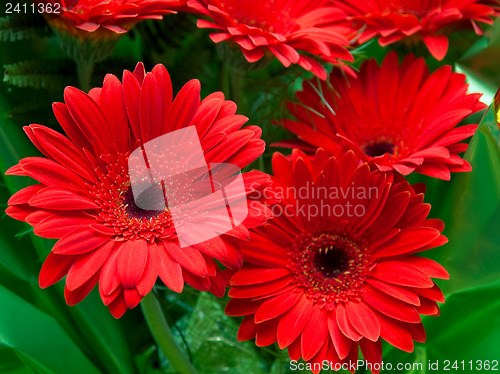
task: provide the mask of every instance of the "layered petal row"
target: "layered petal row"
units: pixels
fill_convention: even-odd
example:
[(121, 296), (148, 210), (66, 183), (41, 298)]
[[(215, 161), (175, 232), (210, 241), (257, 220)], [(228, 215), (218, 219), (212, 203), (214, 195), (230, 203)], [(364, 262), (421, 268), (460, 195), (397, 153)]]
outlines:
[(231, 316), (245, 316), (238, 333), (238, 340), (254, 339), (258, 347), (277, 343), (280, 348), (287, 348), (292, 360), (303, 359), (311, 364), (314, 373), (319, 372), (325, 359), (334, 370), (344, 363), (356, 363), (359, 348), (372, 367), (380, 367), (382, 356), (382, 340), (404, 351), (411, 352), (415, 341), (422, 342), (426, 339), (420, 315), (439, 315), (438, 302), (444, 302), (444, 296), (431, 278), (448, 279), (448, 273), (440, 264), (421, 256), (422, 252), (444, 244), (448, 240), (441, 233), (444, 226), (440, 220), (427, 218), (431, 207), (423, 202), (424, 185), (411, 185), (399, 175), (381, 172), (356, 158), (353, 151), (340, 152), (332, 157), (320, 148), (312, 158), (295, 149), (290, 159), (278, 153), (273, 158), (273, 188), (281, 198), (281, 202), (273, 207), (275, 218), (264, 225), (251, 231), (251, 241), (240, 243), (246, 263), (230, 280), (231, 288), (226, 313)]
[(341, 60), (352, 61), (353, 57), (347, 49), (349, 41), (345, 34), (349, 29), (345, 23), (345, 13), (338, 8), (330, 6), (326, 0), (315, 1), (293, 0), (256, 1), (248, 2), (232, 0), (188, 0), (188, 6), (201, 15), (207, 18), (198, 20), (198, 27), (217, 30), (209, 36), (216, 43), (226, 41), (238, 46), (250, 64), (260, 60), (267, 54), (275, 57), (286, 67), (297, 64), (324, 80), (327, 75), (323, 66), (311, 56), (316, 56), (326, 61), (337, 63)]
[[(148, 74), (140, 63), (134, 72), (124, 71), (122, 82), (114, 75), (106, 76), (102, 87), (92, 89), (88, 94), (72, 87), (66, 88), (64, 95), (65, 103), (55, 103), (53, 107), (56, 118), (67, 136), (41, 125), (34, 124), (23, 128), (29, 138), (45, 157), (31, 157), (23, 159), (6, 174), (30, 176), (39, 183), (19, 191), (10, 198), (6, 212), (10, 217), (32, 224), (37, 235), (58, 240), (43, 266), (40, 275), (40, 287), (48, 287), (67, 275), (65, 292), (68, 305), (79, 303), (99, 283), (100, 296), (115, 317), (120, 317), (129, 308), (135, 307), (152, 288), (158, 277), (173, 291), (181, 292), (185, 283), (204, 291), (210, 291), (219, 296), (224, 295), (226, 279), (215, 260), (230, 268), (239, 268), (243, 262), (241, 253), (234, 243), (236, 239), (248, 240), (248, 229), (263, 224), (271, 215), (270, 210), (257, 201), (248, 204), (247, 217), (240, 225), (220, 236), (189, 246), (181, 246), (171, 209), (156, 210), (140, 207), (131, 187), (131, 170), (129, 161), (132, 151), (146, 147), (147, 142), (174, 131), (194, 126), (206, 163), (229, 163), (241, 169), (261, 155), (266, 144), (260, 139), (261, 131), (257, 126), (242, 127), (248, 119), (236, 113), (236, 105), (218, 91), (200, 100), (200, 81), (190, 80), (174, 98), (169, 74), (163, 65), (158, 65)], [(155, 163), (163, 160), (178, 160), (189, 164), (191, 155), (189, 148), (193, 144), (182, 140), (172, 148), (162, 148)], [(243, 173), (244, 194), (251, 195), (266, 189), (270, 178), (261, 172)], [(199, 214), (200, 223), (216, 220), (218, 216), (212, 211)], [(171, 196), (183, 189), (182, 185), (170, 190)], [(165, 181), (162, 188), (171, 188)]]
[(422, 57), (418, 59), (409, 54), (400, 65), (397, 56), (391, 51), (379, 68), (375, 60), (369, 60), (362, 65), (357, 77), (347, 77), (339, 71), (332, 73), (328, 82), (305, 81), (302, 91), (297, 92), (298, 103), (291, 102), (287, 105), (295, 120), (283, 120), (278, 123), (299, 136), (301, 143), (284, 141), (280, 145), (291, 147), (301, 147), (308, 152), (322, 146), (329, 154), (334, 154), (340, 146), (347, 144), (362, 159), (372, 162), (382, 171), (394, 170), (404, 175), (416, 172), (449, 181), (452, 172), (471, 171), (470, 165), (458, 155), (467, 149), (467, 143), (460, 143), (474, 134), (477, 125), (456, 126), (466, 117), (486, 107), (479, 101), (481, 94), (468, 94), (464, 75), (452, 72), (451, 66), (443, 66), (431, 74)]
[(401, 40), (410, 44), (424, 43), (428, 50), (436, 59), (441, 60), (445, 57), (449, 44), (448, 35), (455, 30), (465, 28), (471, 28), (478, 34), (483, 34), (478, 23), (491, 25), (500, 10), (500, 2), (496, 0), (445, 0), (441, 1), (429, 0), (334, 0), (330, 1), (346, 12), (353, 23), (353, 28), (362, 32), (357, 41), (361, 44), (373, 38), (378, 37), (380, 45), (385, 46)]

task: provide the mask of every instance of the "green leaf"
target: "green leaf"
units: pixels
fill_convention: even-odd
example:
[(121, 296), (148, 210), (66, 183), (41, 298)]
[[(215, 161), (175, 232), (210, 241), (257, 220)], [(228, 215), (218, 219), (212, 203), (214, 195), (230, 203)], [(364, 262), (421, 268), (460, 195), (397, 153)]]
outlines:
[(440, 189), (441, 202), (439, 209), (431, 211), (432, 216), (437, 216), (445, 221), (445, 229), (443, 233), (449, 238), (449, 243), (428, 253), (436, 259), (449, 271), (451, 279), (441, 283), (447, 294), (490, 284), (497, 281), (500, 276), (500, 252), (497, 247), (500, 242), (500, 187), (500, 150), (494, 132), (498, 137), (498, 129), (496, 125), (492, 126), (490, 119), (491, 109), (485, 117), (471, 141), (468, 149), (464, 157), (472, 165), (472, 172), (454, 175), (451, 182), (446, 190)]
[(235, 319), (230, 318), (224, 314), (223, 308), (213, 295), (206, 293), (201, 293), (193, 311), (189, 316), (184, 317), (177, 323), (177, 327), (182, 331), (182, 336), (178, 336), (180, 345), (186, 344), (192, 358), (194, 366), (203, 374), (242, 373), (263, 374), (269, 371), (262, 359), (262, 353), (266, 349), (261, 349), (260, 356), (253, 342), (237, 342), (236, 335), (238, 327)]
[(26, 13), (21, 13), (8, 17), (0, 17), (0, 42), (14, 42), (22, 40), (31, 39), (38, 37), (49, 36), (51, 33), (49, 28), (42, 16), (37, 13), (28, 12)]
[(498, 86), (500, 86), (500, 76), (498, 73), (498, 68), (500, 61), (499, 55), (500, 43), (500, 19), (497, 19), (487, 34), (491, 35), (491, 37), (483, 37), (475, 43), (455, 65), (457, 70), (467, 75), (467, 81), (471, 84), (470, 91), (484, 93), (483, 102), (488, 103), (492, 100)]
[[(500, 282), (495, 285), (454, 294), (448, 298), (445, 304), (441, 308), (442, 312), (440, 318), (433, 318), (426, 321), (426, 328), (428, 337), (426, 345), (428, 359), (434, 362), (439, 359), (441, 366), (444, 360), (456, 360), (460, 361), (479, 360), (500, 360), (498, 347), (500, 346), (500, 297)], [(466, 368), (465, 372), (482, 372), (475, 367), (471, 370)]]
[(383, 343), (383, 357), (384, 369), (380, 372), (381, 374), (399, 372), (409, 374), (424, 374), (429, 373), (427, 366), (428, 365), (427, 358), (427, 352), (426, 345), (417, 343), (416, 344), (413, 352), (409, 353), (400, 350), (384, 342)]
[(28, 368), (18, 356), (15, 350), (9, 347), (4, 346), (0, 346), (0, 372), (4, 373), (15, 374), (20, 373), (18, 374), (25, 373), (23, 374), (32, 373), (34, 372)]
[[(101, 367), (106, 368), (106, 372), (119, 373), (133, 373), (132, 358), (120, 321), (113, 318), (108, 309), (103, 304), (97, 289), (95, 289), (83, 301), (76, 306), (66, 308), (70, 310), (78, 326), (78, 334), (90, 348), (91, 357), (99, 362)], [(132, 330), (134, 326), (129, 326)]]
[[(34, 236), (30, 230), (28, 234), (17, 237), (13, 235), (25, 230), (28, 225), (17, 222), (4, 215), (0, 240), (0, 285), (31, 304), (32, 308), (55, 319), (81, 351), (81, 355), (86, 355), (100, 371), (119, 373), (134, 373), (131, 357), (120, 322), (114, 319), (103, 304), (97, 292), (93, 292), (79, 306), (71, 307), (66, 305), (61, 284), (42, 291), (38, 285), (38, 275), (43, 261), (53, 246), (54, 241)], [(0, 170), (3, 175), (7, 168), (16, 164), (21, 158), (38, 154), (24, 132), (4, 116), (0, 121)], [(25, 177), (3, 176), (6, 185), (0, 187), (0, 201), (6, 206), (7, 199), (11, 194), (33, 182), (31, 179)], [(25, 362), (37, 367), (38, 363), (24, 357)], [(78, 370), (76, 361), (74, 366), (68, 363), (68, 370)], [(6, 106), (0, 98), (0, 111)], [(4, 333), (2, 325), (0, 327), (0, 337)]]
[[(15, 125), (6, 115), (8, 108), (8, 103), (0, 95), (0, 171), (3, 177), (7, 169), (17, 164), (21, 158), (30, 156), (39, 155), (34, 147), (22, 129)], [(13, 193), (19, 189), (27, 186), (28, 178), (18, 177), (4, 177), (5, 182), (10, 192)]]
[(2, 286), (0, 286), (0, 305), (2, 305), (2, 312), (0, 316), (0, 343), (14, 349), (34, 362), (47, 373), (62, 373), (67, 372), (68, 368), (72, 368), (71, 372), (84, 374), (99, 373), (99, 371), (83, 354), (57, 322), (53, 318), (37, 309)]
[(38, 59), (34, 60), (23, 61), (11, 64), (4, 65), (4, 82), (17, 87), (31, 87), (37, 89), (49, 89), (62, 91), (68, 81), (74, 74), (74, 65), (70, 59)]
[[(416, 355), (424, 354), (426, 359), (434, 363), (439, 360), (439, 369), (443, 370), (444, 360), (489, 360), (498, 359), (500, 315), (499, 283), (500, 275), (500, 253), (499, 249), (500, 237), (500, 154), (499, 146), (500, 132), (493, 115), (491, 106), (486, 113), (464, 156), (472, 166), (472, 172), (453, 175), (451, 182), (412, 176), (412, 180), (425, 180), (428, 186), (425, 200), (432, 204), (431, 217), (440, 217), (445, 223), (444, 233), (449, 239), (449, 243), (443, 246), (424, 253), (425, 257), (430, 257), (441, 263), (450, 272), (450, 280), (437, 282), (447, 296), (439, 317), (424, 317), (423, 322), (427, 332), (427, 343), (416, 345), (415, 353), (407, 354), (388, 345), (384, 345), (384, 361), (395, 363), (418, 361)], [(471, 370), (466, 368), (464, 372), (477, 372), (476, 367)], [(437, 371), (430, 370), (424, 366), (428, 373)]]

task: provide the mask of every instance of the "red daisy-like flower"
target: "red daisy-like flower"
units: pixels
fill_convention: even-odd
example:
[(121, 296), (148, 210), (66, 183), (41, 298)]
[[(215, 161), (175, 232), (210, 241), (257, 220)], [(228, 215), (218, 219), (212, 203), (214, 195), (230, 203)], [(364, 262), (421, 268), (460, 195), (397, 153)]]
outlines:
[(279, 121), (288, 129), (299, 136), (301, 142), (284, 142), (280, 145), (293, 147), (299, 145), (309, 147), (322, 147), (333, 155), (341, 143), (347, 144), (366, 160), (374, 162), (381, 171), (395, 170), (404, 175), (416, 172), (449, 181), (451, 172), (471, 171), (470, 165), (457, 154), (467, 150), (467, 144), (459, 142), (474, 134), (477, 125), (456, 126), (459, 122), (469, 115), (486, 108), (479, 100), (481, 94), (468, 94), (464, 75), (452, 72), (451, 66), (443, 66), (431, 74), (423, 59), (408, 55), (399, 66), (397, 55), (391, 52), (379, 68), (375, 60), (366, 61), (361, 67), (357, 77), (347, 77), (339, 72), (332, 73), (328, 83), (305, 82), (303, 91), (296, 93), (301, 104), (289, 103), (288, 108), (297, 120), (285, 120)]
[(145, 19), (161, 19), (163, 15), (173, 13), (187, 2), (183, 0), (61, 0), (33, 0), (43, 9), (47, 9), (43, 13), (47, 16), (51, 25), (57, 29), (83, 39), (90, 38), (95, 40), (125, 33), (137, 23)]
[(250, 64), (263, 58), (266, 53), (273, 55), (286, 67), (296, 64), (313, 73), (322, 79), (326, 79), (326, 70), (314, 59), (302, 52), (321, 57), (328, 62), (338, 63), (338, 59), (352, 61), (352, 56), (346, 48), (349, 44), (348, 39), (343, 35), (346, 28), (344, 13), (335, 7), (329, 6), (327, 0), (314, 1), (294, 0), (263, 0), (250, 2), (231, 0), (188, 0), (188, 6), (203, 15), (207, 16), (210, 20), (199, 19), (197, 27), (214, 29), (218, 31), (209, 35), (215, 43), (231, 40), (238, 45)]
[(472, 27), (478, 35), (483, 33), (476, 23), (492, 24), (492, 18), (498, 15), (500, 2), (495, 0), (363, 0), (337, 0), (333, 2), (348, 14), (353, 22), (353, 27), (359, 30), (363, 30), (358, 43), (363, 43), (378, 36), (380, 45), (385, 46), (403, 39), (411, 43), (419, 43), (423, 41), (432, 55), (438, 60), (442, 60), (447, 53), (449, 41), (447, 35), (457, 29)]
[(238, 332), (238, 340), (255, 339), (257, 346), (267, 346), (276, 342), (282, 350), (287, 347), (291, 360), (303, 359), (313, 365), (313, 372), (319, 372), (325, 359), (337, 371), (342, 364), (351, 369), (355, 366), (360, 346), (365, 360), (372, 365), (372, 372), (378, 373), (382, 355), (382, 339), (394, 346), (408, 352), (413, 351), (413, 341), (424, 342), (425, 334), (420, 315), (439, 315), (438, 302), (444, 302), (444, 296), (431, 278), (449, 278), (447, 271), (436, 262), (414, 254), (445, 244), (447, 240), (441, 233), (444, 226), (441, 220), (427, 218), (431, 205), (423, 203), (425, 185), (410, 186), (401, 175), (371, 170), (369, 164), (360, 162), (351, 150), (331, 157), (320, 148), (313, 159), (294, 149), (291, 160), (277, 153), (273, 159), (273, 187), (282, 197), (281, 202), (272, 208), (275, 218), (259, 228), (252, 229), (250, 242), (240, 242), (246, 264), (230, 280), (229, 302), (225, 312), (231, 316), (245, 316)]
[[(236, 104), (226, 100), (221, 92), (213, 93), (200, 102), (200, 83), (196, 80), (189, 81), (174, 98), (169, 74), (162, 65), (157, 65), (151, 73), (145, 74), (143, 65), (139, 64), (134, 72), (124, 71), (123, 83), (114, 75), (107, 75), (102, 88), (94, 88), (87, 94), (73, 87), (66, 88), (64, 94), (65, 103), (55, 103), (53, 107), (56, 118), (66, 133), (67, 137), (49, 128), (34, 124), (24, 128), (32, 143), (46, 156), (25, 158), (6, 172), (10, 175), (30, 176), (39, 182), (16, 193), (10, 198), (6, 212), (10, 217), (27, 222), (34, 227), (34, 233), (42, 237), (59, 239), (48, 256), (41, 270), (39, 281), (41, 288), (48, 287), (67, 275), (65, 293), (67, 303), (73, 305), (84, 299), (99, 281), (100, 296), (117, 319), (129, 308), (135, 307), (152, 288), (158, 277), (173, 291), (181, 292), (185, 282), (202, 291), (210, 291), (219, 296), (224, 295), (225, 283), (215, 259), (231, 269), (242, 265), (242, 255), (233, 242), (235, 238), (248, 239), (248, 227), (260, 226), (271, 214), (263, 205), (253, 203), (248, 208), (248, 216), (243, 223), (225, 234), (190, 246), (181, 246), (173, 220), (172, 209), (142, 209), (134, 195), (129, 157), (134, 150), (147, 149), (147, 143), (175, 130), (195, 127), (206, 163), (229, 163), (241, 169), (257, 158), (264, 151), (265, 143), (260, 139), (261, 131), (256, 125), (241, 128), (248, 118), (236, 114)], [(268, 183), (269, 176), (259, 172), (243, 173), (244, 194), (250, 194)], [(190, 164), (190, 143), (179, 142), (173, 152), (163, 155), (167, 161), (184, 159), (184, 164)], [(218, 217), (207, 211), (205, 227)], [(164, 190), (171, 187), (162, 181)], [(170, 161), (169, 167), (177, 166)]]

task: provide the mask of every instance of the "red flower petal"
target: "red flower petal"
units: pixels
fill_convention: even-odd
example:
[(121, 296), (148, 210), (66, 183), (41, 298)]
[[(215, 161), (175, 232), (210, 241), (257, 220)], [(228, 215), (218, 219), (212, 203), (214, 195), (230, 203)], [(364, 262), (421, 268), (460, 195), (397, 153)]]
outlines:
[(93, 169), (88, 165), (88, 161), (80, 150), (65, 137), (57, 132), (47, 127), (39, 125), (31, 125), (29, 127), (37, 141), (43, 148), (42, 152), (55, 161), (69, 170), (71, 170), (80, 176), (90, 181), (95, 181), (96, 179)]
[(123, 315), (127, 310), (127, 306), (124, 299), (123, 294), (118, 297), (111, 303), (108, 306), (109, 309), (112, 315), (117, 319), (122, 317)]
[(257, 324), (257, 328), (255, 342), (257, 346), (261, 347), (268, 346), (275, 343), (277, 339), (278, 320), (275, 319)]
[[(239, 271), (232, 277), (230, 282), (232, 286), (244, 285), (248, 285), (268, 282), (273, 281), (286, 276), (290, 274), (290, 270), (282, 268), (280, 269), (266, 268), (249, 267)], [(255, 272), (258, 271), (259, 277), (255, 277)]]
[(243, 320), (238, 330), (237, 336), (237, 340), (240, 341), (244, 341), (252, 339), (256, 336), (257, 329), (257, 325), (253, 322), (253, 316), (248, 316), (243, 319)]
[(157, 252), (158, 250), (156, 243), (150, 244), (148, 242), (148, 257), (146, 266), (143, 274), (137, 285), (136, 289), (141, 296), (145, 296), (151, 291), (155, 284), (158, 277), (158, 272), (159, 264), (160, 260)]
[(430, 243), (440, 236), (440, 232), (434, 229), (425, 227), (410, 227), (402, 230), (398, 235), (384, 243), (379, 244), (374, 250), (377, 256), (384, 257), (399, 255), (410, 252), (412, 249), (416, 249)]
[(365, 338), (360, 341), (360, 347), (364, 358), (372, 367), (371, 371), (373, 374), (377, 374), (381, 371), (376, 369), (377, 367), (381, 368), (382, 356), (382, 343), (380, 339), (375, 342), (371, 342)]
[(280, 316), (295, 306), (299, 300), (302, 295), (298, 292), (294, 293), (286, 293), (278, 295), (267, 300), (261, 305), (260, 305), (255, 314), (255, 323), (260, 323), (274, 318)]
[(168, 127), (171, 131), (182, 128), (187, 127), (194, 115), (200, 103), (200, 82), (197, 80), (191, 80), (180, 90), (172, 104), (169, 114), (166, 120)]
[(184, 268), (194, 274), (199, 276), (204, 277), (208, 274), (208, 270), (207, 265), (203, 257), (200, 252), (196, 249), (189, 247), (180, 248), (179, 245), (172, 242), (164, 241), (163, 245), (172, 258)]
[(163, 121), (162, 112), (163, 109), (161, 93), (155, 77), (151, 72), (146, 75), (141, 88), (140, 99), (140, 118), (141, 138), (143, 143), (156, 138), (161, 135), (161, 127), (157, 125)]
[(357, 332), (349, 321), (344, 303), (338, 303), (336, 310), (336, 317), (338, 326), (342, 333), (346, 336), (353, 341), (359, 341), (363, 336)]
[(184, 280), (182, 271), (182, 267), (169, 255), (168, 251), (164, 248), (159, 247), (157, 249), (160, 261), (158, 270), (158, 274), (161, 279), (166, 286), (175, 292), (182, 292), (184, 284)]
[(52, 253), (59, 255), (77, 255), (89, 252), (101, 246), (111, 239), (107, 236), (103, 236), (92, 230), (87, 228), (81, 228), (83, 229), (76, 230), (66, 235), (55, 244), (53, 248)]
[(413, 323), (417, 323), (421, 321), (421, 319), (418, 313), (413, 306), (410, 306), (387, 295), (378, 291), (369, 285), (365, 285), (366, 292), (362, 298), (365, 302), (376, 310), (388, 316), (403, 322)]
[(39, 236), (49, 238), (53, 238), (58, 239), (80, 228), (89, 228), (91, 224), (96, 221), (92, 217), (76, 214), (67, 214), (61, 215), (55, 214), (51, 214), (46, 218), (45, 218), (36, 224), (34, 228), (34, 233)]
[(80, 287), (73, 290), (69, 290), (66, 286), (65, 291), (65, 299), (67, 304), (71, 306), (78, 304), (80, 302), (90, 293), (97, 283), (99, 278), (99, 274), (94, 274), (92, 278), (85, 283)]
[(425, 258), (417, 256), (411, 256), (403, 258), (402, 261), (415, 267), (429, 276), (429, 277), (441, 279), (449, 279), (449, 275), (445, 268), (436, 262), (432, 260)]
[[(249, 300), (243, 299), (230, 299), (227, 304), (225, 308), (225, 315), (236, 317), (240, 316), (244, 316), (254, 314), (259, 307), (260, 307), (261, 303), (256, 303)], [(258, 321), (254, 323), (259, 323)]]
[(353, 341), (346, 336), (340, 329), (338, 325), (336, 315), (336, 311), (332, 311), (334, 312), (329, 312), (327, 321), (329, 333), (337, 354), (341, 360), (343, 359), (350, 353), (352, 344)]
[(120, 282), (125, 289), (135, 289), (139, 280), (144, 272), (147, 262), (148, 250), (146, 241), (142, 240), (130, 240), (123, 243), (119, 250), (117, 262), (117, 271)]
[(375, 315), (372, 311), (365, 303), (361, 302), (351, 302), (346, 303), (346, 313), (349, 320), (351, 324), (361, 335), (374, 342), (379, 338), (380, 330), (380, 326), (378, 320)]
[(109, 256), (113, 249), (115, 244), (113, 241), (109, 240), (100, 247), (90, 253), (85, 254), (77, 257), (68, 272), (66, 280), (66, 289), (69, 291), (73, 291), (80, 287), (85, 283), (89, 281), (91, 277), (92, 277), (99, 272), (102, 266)]
[(31, 206), (44, 209), (68, 210), (76, 210), (95, 209), (100, 208), (93, 199), (78, 193), (66, 189), (61, 187), (47, 187), (35, 194), (28, 202)]
[(105, 79), (102, 89), (100, 106), (103, 110), (106, 119), (110, 126), (113, 130), (112, 134), (118, 151), (122, 153), (126, 153), (128, 147), (129, 121), (125, 105), (124, 90), (122, 84), (115, 75), (108, 75)]
[(313, 308), (307, 324), (302, 332), (301, 343), (302, 358), (306, 361), (312, 359), (319, 351), (324, 346), (325, 342), (328, 343), (327, 339), (328, 335), (327, 316), (326, 311), (317, 308)]
[(82, 194), (86, 192), (88, 188), (84, 180), (71, 171), (54, 161), (47, 159), (35, 157), (27, 158), (20, 161), (20, 164), (27, 174), (41, 183), (49, 187), (55, 186), (64, 187), (78, 191)]
[(289, 276), (274, 281), (263, 283), (256, 285), (236, 287), (231, 288), (228, 294), (229, 297), (240, 298), (249, 298), (253, 297), (266, 296), (271, 294), (282, 289), (288, 285), (293, 282), (293, 278)]
[(420, 304), (420, 300), (417, 294), (413, 291), (404, 287), (389, 284), (373, 278), (369, 278), (365, 281), (371, 285), (381, 291), (406, 303), (411, 304), (417, 306)]
[(124, 299), (127, 306), (127, 307), (131, 309), (136, 307), (141, 301), (142, 297), (136, 289), (125, 289), (124, 292)]
[(381, 314), (377, 314), (380, 323), (381, 329), (381, 337), (385, 340), (390, 344), (406, 352), (412, 352), (414, 347), (411, 333), (409, 332), (410, 326), (416, 326), (416, 324), (409, 324), (398, 321), (388, 317)]
[(73, 256), (65, 256), (54, 254), (52, 251), (47, 257), (41, 269), (39, 277), (39, 286), (42, 288), (46, 288), (53, 284), (57, 282), (65, 276), (69, 270), (74, 260)]
[(371, 275), (373, 277), (381, 280), (385, 282), (403, 286), (406, 286), (422, 288), (428, 288), (433, 286), (434, 282), (424, 273), (417, 268), (404, 262), (396, 261), (386, 261), (378, 263)]
[(28, 204), (28, 203), (32, 196), (39, 192), (40, 191), (46, 187), (41, 184), (37, 184), (35, 185), (29, 186), (20, 190), (10, 197), (8, 201), (8, 205), (15, 205)]
[(298, 337), (305, 327), (311, 315), (313, 307), (309, 300), (304, 296), (302, 296), (295, 306), (285, 314), (281, 318), (278, 326), (277, 339), (280, 349), (287, 347)]
[(447, 52), (449, 43), (447, 36), (443, 35), (427, 35), (429, 36), (424, 36), (423, 40), (429, 51), (437, 60), (441, 61), (445, 56)]
[(90, 142), (94, 143), (98, 150), (102, 152), (110, 151), (115, 148), (105, 117), (98, 105), (85, 93), (73, 87), (67, 87), (64, 92), (64, 96), (67, 108), (71, 116), (82, 132)]

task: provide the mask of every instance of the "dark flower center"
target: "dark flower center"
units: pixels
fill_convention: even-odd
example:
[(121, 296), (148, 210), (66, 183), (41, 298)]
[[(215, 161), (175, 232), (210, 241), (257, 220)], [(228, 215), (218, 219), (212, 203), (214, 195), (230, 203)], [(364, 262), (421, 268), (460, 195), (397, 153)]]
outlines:
[(128, 172), (128, 154), (120, 154), (116, 155), (103, 155), (102, 159), (107, 159), (107, 166), (96, 169), (100, 181), (94, 185), (93, 192), (96, 202), (100, 207), (96, 218), (104, 225), (115, 231), (117, 241), (131, 238), (139, 238), (151, 241), (157, 239), (170, 238), (175, 235), (175, 229), (170, 211), (164, 197), (163, 186), (157, 183), (148, 184), (142, 193), (134, 197)]
[(298, 236), (296, 241), (289, 251), (290, 268), (299, 286), (303, 287), (308, 297), (316, 301), (329, 302), (335, 302), (359, 299), (362, 292), (361, 288), (369, 271), (370, 267), (374, 260), (368, 253), (363, 241), (354, 241), (344, 236), (326, 232), (314, 235), (305, 232)]
[(374, 157), (381, 156), (387, 153), (392, 154), (393, 154), (395, 149), (395, 145), (393, 143), (386, 141), (381, 141), (373, 143), (364, 146), (363, 150), (365, 154), (371, 157)]
[(320, 272), (327, 278), (331, 278), (339, 276), (342, 273), (347, 270), (349, 258), (347, 253), (342, 249), (332, 247), (326, 248), (322, 251), (321, 249), (314, 258), (313, 263), (316, 269)]
[[(143, 218), (150, 219), (158, 216), (165, 211), (165, 199), (161, 200), (158, 197), (163, 195), (163, 191), (160, 185), (154, 184), (149, 187), (145, 190), (136, 198), (135, 198), (131, 187), (125, 192), (123, 196), (127, 214), (132, 218), (142, 219)], [(154, 208), (156, 209), (141, 209), (145, 206)]]

